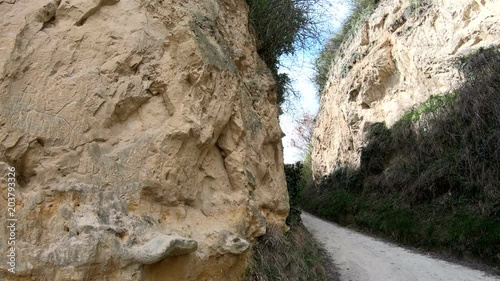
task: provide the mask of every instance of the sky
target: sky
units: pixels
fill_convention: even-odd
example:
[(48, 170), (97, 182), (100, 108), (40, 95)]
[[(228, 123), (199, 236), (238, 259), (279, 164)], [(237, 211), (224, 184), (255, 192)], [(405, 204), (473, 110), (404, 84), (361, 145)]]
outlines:
[(292, 110), (285, 110), (285, 113), (280, 116), (280, 125), (285, 135), (283, 139), (284, 153), (284, 162), (288, 164), (303, 160), (304, 155), (300, 150), (291, 146), (291, 142), (294, 135), (295, 120), (305, 113), (309, 113), (316, 117), (319, 107), (319, 101), (316, 87), (313, 82), (314, 71), (313, 66), (314, 61), (321, 49), (322, 44), (336, 32), (341, 26), (344, 19), (348, 16), (349, 8), (345, 2), (341, 0), (325, 0), (329, 2), (326, 7), (320, 7), (319, 15), (321, 13), (321, 39), (306, 50), (300, 50), (293, 56), (286, 56), (281, 58), (282, 65), (279, 71), (288, 74), (292, 81), (292, 86), (299, 96), (291, 99), (292, 106)]

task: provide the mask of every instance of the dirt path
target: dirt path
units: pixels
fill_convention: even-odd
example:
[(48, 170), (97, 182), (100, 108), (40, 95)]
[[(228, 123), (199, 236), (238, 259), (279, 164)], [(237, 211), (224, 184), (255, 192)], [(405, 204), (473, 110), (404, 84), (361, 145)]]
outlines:
[(322, 242), (340, 271), (341, 281), (411, 281), (415, 280), (430, 281), (489, 281), (500, 280), (500, 278), (489, 275), (483, 272), (420, 254), (411, 251), (341, 227), (335, 224), (321, 220), (307, 213), (302, 213), (302, 219), (304, 224), (313, 234), (318, 241)]

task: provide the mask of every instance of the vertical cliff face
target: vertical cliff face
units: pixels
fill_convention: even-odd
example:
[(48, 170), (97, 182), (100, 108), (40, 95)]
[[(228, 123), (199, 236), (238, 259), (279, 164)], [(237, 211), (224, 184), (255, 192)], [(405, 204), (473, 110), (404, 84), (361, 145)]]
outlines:
[[(0, 280), (238, 280), (244, 270), (251, 240), (265, 232), (267, 222), (283, 226), (289, 207), (283, 171), (282, 149), (274, 84), (269, 72), (256, 53), (255, 39), (249, 30), (245, 0), (213, 0), (191, 1), (151, 0), (128, 1), (110, 0), (4, 0), (0, 2), (0, 160), (2, 194), (0, 220), (3, 226), (7, 223), (6, 201), (7, 167), (16, 167), (16, 274), (9, 273), (5, 254), (0, 259)], [(7, 241), (8, 229), (0, 230), (0, 241)], [(2, 243), (2, 252), (8, 248)]]
[(353, 36), (352, 41), (342, 47), (330, 72), (330, 76), (322, 96), (320, 109), (314, 131), (312, 157), (313, 172), (319, 176), (327, 174), (338, 166), (359, 167), (360, 155), (369, 125), (375, 122), (385, 122), (389, 127), (405, 112), (434, 94), (441, 94), (453, 88), (461, 79), (456, 67), (457, 59), (480, 48), (500, 44), (500, 4), (494, 0), (462, 0), (452, 1), (432, 0), (424, 1), (396, 0), (382, 0), (378, 7)]

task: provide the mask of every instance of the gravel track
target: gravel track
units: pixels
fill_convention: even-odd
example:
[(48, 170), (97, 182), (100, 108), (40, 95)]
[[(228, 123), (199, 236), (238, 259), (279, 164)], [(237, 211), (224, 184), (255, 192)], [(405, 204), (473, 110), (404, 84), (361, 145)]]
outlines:
[(339, 226), (333, 223), (325, 221), (303, 212), (302, 219), (304, 224), (319, 242), (323, 243), (325, 249), (330, 254), (340, 273), (341, 281), (421, 281), (499, 281), (500, 278), (487, 273), (411, 251), (403, 248)]

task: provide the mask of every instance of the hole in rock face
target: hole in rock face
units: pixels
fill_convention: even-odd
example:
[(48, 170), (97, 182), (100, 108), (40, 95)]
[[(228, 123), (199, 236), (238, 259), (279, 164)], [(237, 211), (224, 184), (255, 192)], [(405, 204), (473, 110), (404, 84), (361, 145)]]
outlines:
[(127, 232), (116, 232), (115, 235), (117, 237), (120, 239), (121, 239), (123, 240), (126, 236), (127, 238)]
[(369, 105), (365, 102), (364, 101), (361, 105), (362, 109), (369, 109), (370, 107), (370, 105)]
[(42, 138), (37, 138), (36, 141), (41, 147), (45, 147), (45, 140)]
[[(43, 23), (42, 29), (49, 28), (47, 27), (54, 26), (54, 21), (55, 23), (56, 17), (54, 16), (52, 16), (49, 20)], [(46, 14), (47, 18), (49, 16), (47, 10)]]
[(44, 157), (45, 153), (46, 153), (44, 147), (46, 144), (43, 138), (38, 137), (33, 140), (29, 142), (27, 149), (23, 152), (21, 156), (14, 160), (14, 165), (16, 168), (17, 184), (18, 182), (20, 188), (24, 188), (28, 187), (30, 182), (32, 178), (37, 176), (37, 168)]
[(67, 232), (71, 231), (70, 230), (68, 226), (64, 226), (64, 230)]
[(359, 94), (359, 91), (355, 89), (353, 91), (352, 89), (349, 93), (349, 101), (355, 101)]
[(30, 181), (29, 177), (24, 176), (24, 174), (19, 173), (17, 180), (17, 182), (20, 188), (26, 188)]
[(240, 238), (235, 238), (234, 237), (233, 242), (237, 243), (240, 242)]

